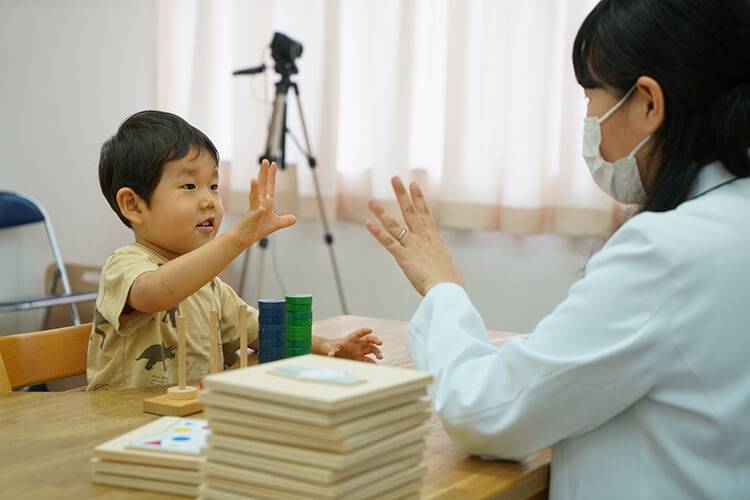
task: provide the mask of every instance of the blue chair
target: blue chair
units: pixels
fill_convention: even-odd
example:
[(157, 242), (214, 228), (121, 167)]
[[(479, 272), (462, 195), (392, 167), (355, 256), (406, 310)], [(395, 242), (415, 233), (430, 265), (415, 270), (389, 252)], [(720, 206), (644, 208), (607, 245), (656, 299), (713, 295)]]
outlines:
[(75, 325), (80, 325), (80, 318), (75, 304), (81, 302), (95, 300), (97, 295), (97, 291), (76, 293), (72, 293), (68, 277), (54, 234), (51, 222), (46, 212), (41, 204), (29, 196), (17, 192), (0, 190), (0, 229), (2, 229), (40, 222), (44, 223), (64, 291), (62, 294), (55, 294), (51, 291), (49, 295), (28, 298), (0, 301), (0, 312), (21, 310), (37, 308), (48, 308), (59, 305), (68, 305)]

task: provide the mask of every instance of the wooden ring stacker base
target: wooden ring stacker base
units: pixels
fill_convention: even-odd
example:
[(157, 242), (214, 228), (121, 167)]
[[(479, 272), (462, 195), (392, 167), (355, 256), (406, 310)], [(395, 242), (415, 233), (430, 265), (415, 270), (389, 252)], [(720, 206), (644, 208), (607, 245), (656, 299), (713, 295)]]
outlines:
[(183, 389), (178, 386), (168, 387), (167, 393), (167, 397), (170, 399), (182, 400), (193, 399), (197, 398), (198, 394), (198, 388), (191, 386), (185, 386)]
[(143, 403), (143, 411), (149, 413), (174, 416), (184, 416), (196, 413), (203, 410), (203, 405), (197, 400), (198, 392), (196, 388), (186, 385), (186, 361), (185, 353), (186, 349), (185, 330), (185, 318), (179, 315), (176, 320), (178, 335), (178, 347), (177, 351), (178, 365), (178, 378), (179, 382), (178, 386), (168, 388), (167, 393), (157, 396), (145, 399)]

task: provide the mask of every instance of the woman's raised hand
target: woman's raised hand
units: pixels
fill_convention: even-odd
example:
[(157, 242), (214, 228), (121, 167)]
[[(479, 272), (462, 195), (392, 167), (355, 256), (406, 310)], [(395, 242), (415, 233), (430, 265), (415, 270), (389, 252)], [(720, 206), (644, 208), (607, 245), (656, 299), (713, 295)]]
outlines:
[(393, 256), (410, 282), (423, 297), (431, 288), (440, 283), (451, 282), (465, 287), (460, 272), (451, 257), (438, 231), (422, 193), (416, 182), (410, 183), (410, 195), (406, 190), (401, 180), (397, 177), (392, 177), (392, 185), (404, 219), (405, 225), (389, 215), (381, 205), (373, 199), (369, 200), (368, 206), (382, 224), (383, 229), (371, 220), (366, 221), (366, 226), (373, 235)]

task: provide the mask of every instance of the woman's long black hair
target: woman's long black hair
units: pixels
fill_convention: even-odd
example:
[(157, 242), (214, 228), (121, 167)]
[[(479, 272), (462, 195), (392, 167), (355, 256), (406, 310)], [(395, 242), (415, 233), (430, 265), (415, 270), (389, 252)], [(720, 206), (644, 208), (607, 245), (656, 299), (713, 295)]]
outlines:
[(646, 211), (667, 211), (685, 201), (702, 167), (711, 161), (720, 160), (729, 171), (740, 178), (750, 176), (750, 30), (750, 0), (602, 0), (585, 19), (574, 41), (573, 64), (577, 80), (585, 88), (611, 87), (624, 96), (640, 76), (648, 76), (660, 83), (665, 101), (665, 116), (661, 127), (652, 138), (657, 168), (647, 199), (640, 209)]

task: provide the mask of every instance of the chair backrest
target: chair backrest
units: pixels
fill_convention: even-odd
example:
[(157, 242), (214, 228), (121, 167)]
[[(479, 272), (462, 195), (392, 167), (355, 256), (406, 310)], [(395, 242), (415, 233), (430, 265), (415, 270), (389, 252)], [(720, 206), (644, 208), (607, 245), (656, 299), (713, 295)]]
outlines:
[[(0, 229), (38, 222), (43, 222), (45, 227), (55, 261), (60, 273), (61, 281), (65, 294), (72, 294), (71, 288), (63, 260), (58, 247), (51, 221), (41, 203), (26, 194), (12, 191), (0, 190)], [(79, 324), (80, 320), (75, 303), (70, 302), (69, 307), (74, 324)], [(17, 303), (17, 309), (22, 309), (28, 307), (28, 301), (20, 300)]]
[(2, 354), (0, 354), (0, 393), (6, 392), (10, 392), (12, 391), (6, 369), (3, 361)]
[(10, 385), (13, 389), (85, 373), (88, 343), (92, 328), (92, 322), (57, 329), (11, 335), (0, 337), (0, 355), (4, 363)]
[(23, 194), (10, 191), (0, 191), (0, 228), (10, 227), (44, 221), (45, 216), (38, 203), (31, 198)]

